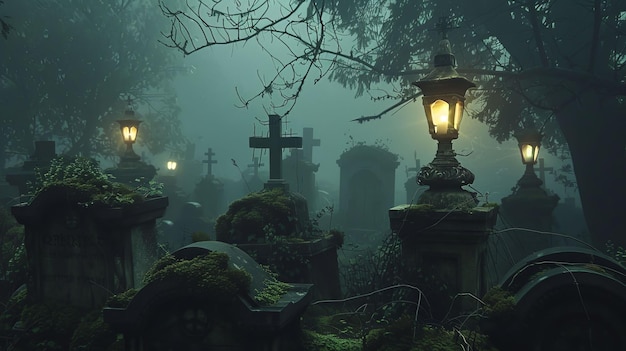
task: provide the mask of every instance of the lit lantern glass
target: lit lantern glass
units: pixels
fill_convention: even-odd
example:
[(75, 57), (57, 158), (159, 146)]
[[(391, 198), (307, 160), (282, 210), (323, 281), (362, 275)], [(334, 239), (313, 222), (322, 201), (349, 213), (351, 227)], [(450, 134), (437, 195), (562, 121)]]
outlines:
[(125, 142), (134, 142), (136, 141), (137, 133), (137, 127), (133, 126), (127, 127), (129, 126), (126, 126), (122, 128), (122, 130), (123, 138)]
[(437, 100), (430, 105), (431, 112), (432, 116), (432, 121), (434, 129), (435, 134), (443, 135), (448, 133), (448, 123), (449, 104), (442, 100)]
[(168, 161), (167, 164), (167, 169), (172, 171), (176, 169), (177, 165), (177, 162), (173, 161)]
[(539, 153), (540, 147), (540, 143), (542, 138), (542, 134), (532, 129), (528, 129), (530, 130), (525, 130), (516, 134), (515, 137), (518, 141), (518, 147), (519, 147), (522, 159), (522, 163), (526, 165), (534, 165), (537, 161)]

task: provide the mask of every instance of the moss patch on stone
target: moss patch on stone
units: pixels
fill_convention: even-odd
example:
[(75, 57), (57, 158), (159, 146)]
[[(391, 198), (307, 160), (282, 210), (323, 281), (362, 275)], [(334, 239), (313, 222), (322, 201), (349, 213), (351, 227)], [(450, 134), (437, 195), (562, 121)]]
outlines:
[(240, 294), (247, 293), (250, 286), (251, 277), (247, 272), (237, 269), (229, 267), (228, 262), (229, 258), (227, 254), (216, 252), (211, 252), (206, 255), (195, 257), (189, 260), (183, 259), (178, 259), (171, 255), (167, 255), (158, 260), (146, 275), (144, 280), (146, 284), (167, 280), (177, 282), (185, 286), (191, 285), (202, 290), (208, 299), (220, 301), (228, 301)]

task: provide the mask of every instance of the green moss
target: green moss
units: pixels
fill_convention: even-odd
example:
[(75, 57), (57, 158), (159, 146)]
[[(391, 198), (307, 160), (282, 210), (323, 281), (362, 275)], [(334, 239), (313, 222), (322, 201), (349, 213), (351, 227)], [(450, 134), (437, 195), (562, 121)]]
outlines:
[(247, 272), (233, 268), (228, 267), (228, 255), (217, 252), (211, 252), (206, 255), (195, 257), (188, 260), (175, 258), (171, 255), (167, 255), (157, 261), (154, 266), (146, 275), (144, 279), (146, 284), (166, 280), (178, 282), (182, 285), (192, 285), (202, 290), (208, 299), (222, 301), (227, 301), (232, 299), (239, 294), (247, 293), (250, 285), (250, 276)]
[(270, 274), (270, 278), (264, 280), (264, 288), (260, 291), (255, 288), (255, 294), (254, 298), (259, 304), (268, 306), (272, 305), (279, 301), (281, 297), (293, 287), (293, 286), (287, 283), (282, 282), (277, 279), (277, 273), (269, 271), (269, 267), (264, 267), (269, 274)]
[(118, 308), (123, 308), (127, 307), (130, 302), (137, 293), (138, 289), (132, 288), (120, 293), (112, 296), (107, 299), (105, 306), (109, 307)]
[(357, 339), (344, 339), (332, 334), (322, 334), (312, 331), (303, 331), (303, 338), (304, 350), (309, 351), (317, 351), (321, 350), (328, 351), (362, 351), (362, 342)]
[(217, 240), (235, 243), (264, 242), (265, 235), (264, 228), (269, 224), (275, 227), (279, 233), (296, 234), (297, 230), (297, 215), (295, 210), (295, 206), (293, 201), (284, 190), (277, 188), (270, 190), (265, 190), (250, 194), (243, 198), (233, 202), (226, 213), (217, 218), (215, 229)]
[(511, 318), (514, 312), (516, 302), (514, 296), (508, 291), (498, 286), (495, 286), (488, 291), (483, 298), (485, 305), (483, 308), (488, 318), (497, 321), (502, 321), (506, 319)]
[(162, 184), (155, 182), (150, 182), (148, 186), (132, 188), (124, 184), (112, 181), (111, 176), (104, 173), (99, 167), (97, 161), (89, 158), (81, 157), (70, 158), (61, 156), (52, 160), (48, 171), (38, 175), (32, 190), (34, 195), (32, 201), (50, 192), (63, 192), (69, 200), (84, 206), (102, 205), (112, 207), (119, 207), (143, 201), (145, 197), (159, 196), (161, 194)]
[(81, 317), (84, 312), (72, 306), (51, 302), (28, 304), (22, 309), (20, 320), (20, 324), (24, 330), (25, 336), (20, 339), (16, 345), (16, 349), (33, 350), (69, 350), (69, 345), (71, 337), (74, 331), (79, 324)]

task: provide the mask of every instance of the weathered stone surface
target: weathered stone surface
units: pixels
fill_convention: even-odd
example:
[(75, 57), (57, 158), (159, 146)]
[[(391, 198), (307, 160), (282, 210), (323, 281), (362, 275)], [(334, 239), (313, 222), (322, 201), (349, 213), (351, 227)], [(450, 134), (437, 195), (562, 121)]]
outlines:
[(167, 198), (154, 198), (122, 208), (90, 207), (86, 208), (68, 200), (65, 192), (53, 192), (41, 194), (30, 204), (21, 204), (12, 207), (12, 212), (18, 222), (25, 225), (25, 246), (32, 278), (29, 284), (29, 295), (38, 301), (49, 300), (65, 303), (79, 307), (94, 308), (101, 306), (110, 295), (139, 285), (141, 279), (156, 257), (156, 238), (155, 219), (163, 215), (167, 202)]

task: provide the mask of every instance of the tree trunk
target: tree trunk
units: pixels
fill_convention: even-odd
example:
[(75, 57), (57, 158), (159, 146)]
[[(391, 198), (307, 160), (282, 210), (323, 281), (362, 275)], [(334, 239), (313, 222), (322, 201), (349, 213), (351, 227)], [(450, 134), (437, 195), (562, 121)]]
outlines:
[(604, 97), (595, 92), (590, 92), (578, 97), (580, 98), (557, 113), (557, 120), (569, 146), (584, 213), (591, 235), (593, 243), (599, 250), (604, 250), (606, 242), (610, 240), (616, 244), (626, 248), (626, 144), (624, 134), (626, 124), (622, 118), (626, 113), (615, 97)]

